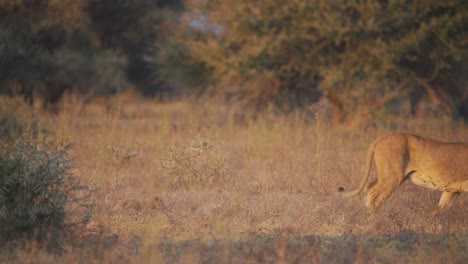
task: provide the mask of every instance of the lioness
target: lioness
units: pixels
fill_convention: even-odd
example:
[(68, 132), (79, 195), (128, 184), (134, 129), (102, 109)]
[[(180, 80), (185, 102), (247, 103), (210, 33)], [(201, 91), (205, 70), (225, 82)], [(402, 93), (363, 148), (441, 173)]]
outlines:
[[(355, 191), (344, 193), (347, 197), (361, 193), (365, 188), (368, 192), (366, 198), (366, 206), (374, 211), (391, 195), (395, 188), (408, 179), (417, 185), (443, 191), (435, 214), (441, 212), (449, 208), (461, 192), (468, 192), (468, 143), (446, 143), (426, 138), (411, 134), (392, 134), (380, 137), (373, 142), (368, 149), (365, 167), (365, 175), (359, 187)], [(374, 159), (377, 171), (377, 179), (367, 184), (372, 164), (372, 159)], [(340, 187), (339, 192), (345, 191), (343, 187)]]

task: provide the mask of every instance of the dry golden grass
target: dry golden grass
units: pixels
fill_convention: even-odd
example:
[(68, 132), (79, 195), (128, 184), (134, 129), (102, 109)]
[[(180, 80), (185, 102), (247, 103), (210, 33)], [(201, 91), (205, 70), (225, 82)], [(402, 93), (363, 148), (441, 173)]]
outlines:
[[(78, 242), (84, 244), (81, 250), (75, 249), (60, 257), (35, 253), (37, 262), (92, 260), (96, 262), (171, 262), (186, 263), (217, 262), (322, 262), (393, 262), (404, 254), (405, 261), (422, 262), (426, 259), (443, 260), (432, 256), (426, 249), (445, 247), (438, 256), (459, 256), (453, 262), (467, 258), (466, 249), (468, 227), (467, 195), (463, 195), (446, 214), (435, 218), (431, 216), (441, 193), (406, 183), (400, 186), (375, 216), (369, 217), (362, 198), (342, 199), (337, 192), (338, 186), (356, 187), (362, 176), (362, 168), (368, 144), (377, 136), (392, 132), (410, 132), (446, 141), (468, 141), (468, 128), (462, 124), (453, 124), (444, 118), (428, 117), (411, 120), (389, 117), (389, 121), (357, 131), (327, 126), (325, 114), (299, 112), (278, 116), (271, 113), (253, 119), (230, 112), (227, 107), (204, 102), (196, 103), (185, 102), (161, 103), (134, 98), (129, 103), (121, 99), (116, 111), (109, 113), (103, 106), (91, 105), (79, 114), (70, 106), (57, 116), (49, 117), (51, 125), (73, 144), (72, 155), (76, 163), (75, 175), (94, 190), (92, 199), (95, 204), (92, 218), (80, 231)], [(156, 196), (162, 199), (164, 206), (153, 210), (112, 210), (119, 201), (130, 199), (145, 199)], [(19, 259), (27, 261), (32, 251), (24, 250), (19, 253)], [(69, 217), (76, 219), (82, 217), (71, 208)], [(461, 237), (452, 237), (454, 233), (465, 234)], [(375, 241), (386, 246), (374, 246)]]

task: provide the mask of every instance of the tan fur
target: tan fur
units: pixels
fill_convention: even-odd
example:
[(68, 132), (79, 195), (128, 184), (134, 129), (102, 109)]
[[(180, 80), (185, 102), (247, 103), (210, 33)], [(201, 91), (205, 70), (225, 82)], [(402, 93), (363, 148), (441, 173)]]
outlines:
[[(367, 192), (366, 201), (367, 207), (374, 211), (388, 198), (397, 187), (407, 179), (410, 179), (414, 184), (425, 187), (437, 190), (442, 191), (442, 195), (436, 212), (440, 212), (448, 209), (461, 192), (468, 192), (468, 143), (446, 143), (410, 134), (391, 134), (377, 139), (371, 144), (368, 150), (365, 167), (365, 176), (356, 190), (351, 192), (345, 193), (345, 196), (357, 195), (363, 191)], [(369, 178), (372, 164), (373, 159), (377, 170), (377, 179), (367, 184)], [(340, 187), (339, 192), (345, 189)]]
[(156, 197), (141, 199), (128, 199), (119, 201), (114, 207), (114, 211), (129, 211), (140, 212), (146, 210), (164, 209), (165, 207), (163, 202), (161, 198), (157, 196), (154, 196)]

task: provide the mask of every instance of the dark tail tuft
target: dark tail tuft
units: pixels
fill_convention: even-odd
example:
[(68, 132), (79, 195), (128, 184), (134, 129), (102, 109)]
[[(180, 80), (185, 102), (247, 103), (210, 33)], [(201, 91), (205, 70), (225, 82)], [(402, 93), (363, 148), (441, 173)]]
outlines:
[(338, 192), (344, 192), (345, 191), (344, 187), (339, 187), (338, 190)]

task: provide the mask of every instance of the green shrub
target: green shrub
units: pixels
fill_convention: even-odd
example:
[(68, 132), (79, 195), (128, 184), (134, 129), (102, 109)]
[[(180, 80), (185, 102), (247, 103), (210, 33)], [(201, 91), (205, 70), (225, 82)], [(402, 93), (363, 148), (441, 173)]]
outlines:
[[(39, 127), (37, 121), (25, 120), (17, 113), (10, 111), (0, 111), (0, 245), (8, 241), (26, 236), (41, 241), (46, 238), (48, 234), (57, 234), (65, 225), (65, 209), (69, 201), (76, 198), (75, 191), (83, 187), (71, 176), (72, 161), (68, 156), (70, 145), (58, 144), (52, 134), (37, 134), (37, 129), (29, 129), (33, 127)], [(57, 237), (49, 238), (48, 244), (53, 244)]]
[(47, 145), (41, 146), (37, 145), (24, 139), (20, 139), (12, 148), (1, 148), (0, 153), (0, 229), (5, 233), (20, 231), (30, 231), (41, 226), (49, 224), (60, 225), (64, 218), (65, 205), (67, 201), (67, 195), (69, 172), (71, 166), (71, 162), (67, 157), (68, 147), (54, 151), (49, 151)]

